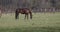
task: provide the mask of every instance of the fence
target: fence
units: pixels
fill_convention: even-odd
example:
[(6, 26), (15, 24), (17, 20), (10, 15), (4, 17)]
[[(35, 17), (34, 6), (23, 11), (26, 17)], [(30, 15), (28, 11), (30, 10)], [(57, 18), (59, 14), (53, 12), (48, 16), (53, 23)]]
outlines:
[(33, 12), (60, 12), (60, 8), (41, 8), (39, 9), (33, 9)]
[[(32, 11), (36, 13), (36, 12), (60, 12), (60, 8), (41, 8), (39, 9), (39, 8), (38, 9), (32, 9)], [(5, 9), (5, 10), (3, 11), (4, 13), (14, 13), (16, 9), (8, 9), (8, 10)], [(5, 10), (7, 10), (5, 11)]]

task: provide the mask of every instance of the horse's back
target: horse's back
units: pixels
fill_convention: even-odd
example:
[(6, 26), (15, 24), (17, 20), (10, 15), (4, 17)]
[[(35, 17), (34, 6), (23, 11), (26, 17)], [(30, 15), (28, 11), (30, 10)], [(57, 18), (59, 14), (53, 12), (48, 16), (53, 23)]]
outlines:
[(31, 10), (27, 8), (17, 8), (16, 11), (18, 13), (24, 14), (32, 12), (31, 11)]

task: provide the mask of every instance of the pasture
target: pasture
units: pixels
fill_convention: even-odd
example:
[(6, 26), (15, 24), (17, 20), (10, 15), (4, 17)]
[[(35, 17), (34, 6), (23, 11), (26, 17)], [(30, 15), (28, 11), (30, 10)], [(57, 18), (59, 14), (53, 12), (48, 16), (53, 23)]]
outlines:
[(33, 19), (32, 20), (30, 19), (26, 20), (28, 19), (24, 19), (24, 15), (22, 14), (23, 15), (19, 15), (19, 19), (15, 20), (15, 16), (14, 13), (10, 14), (12, 13), (5, 14), (4, 13), (0, 19), (0, 32), (60, 32), (60, 12), (55, 12), (57, 13), (44, 13), (46, 14), (42, 13), (35, 13), (37, 14), (33, 13)]

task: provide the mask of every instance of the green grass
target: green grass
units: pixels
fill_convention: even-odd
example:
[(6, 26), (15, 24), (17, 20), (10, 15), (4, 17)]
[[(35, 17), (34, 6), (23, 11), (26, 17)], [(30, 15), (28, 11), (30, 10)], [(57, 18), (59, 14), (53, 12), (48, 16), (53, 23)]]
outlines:
[(20, 19), (16, 20), (15, 19), (14, 15), (15, 17), (14, 13), (12, 14), (3, 14), (1, 18), (0, 19), (0, 32), (60, 32), (60, 12), (55, 12), (57, 13), (44, 13), (46, 14), (42, 13), (38, 13), (34, 14), (33, 12), (33, 19), (32, 20), (30, 19), (26, 20), (28, 19), (24, 19), (24, 15), (19, 15), (19, 18)]

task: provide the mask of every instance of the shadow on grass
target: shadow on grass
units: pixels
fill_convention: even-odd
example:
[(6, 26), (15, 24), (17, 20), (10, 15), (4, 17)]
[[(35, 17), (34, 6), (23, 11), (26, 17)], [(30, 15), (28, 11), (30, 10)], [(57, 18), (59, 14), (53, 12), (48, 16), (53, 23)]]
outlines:
[(52, 27), (54, 28), (50, 27), (25, 27), (21, 28), (2, 28), (1, 27), (0, 32), (60, 32), (60, 28), (56, 28)]

